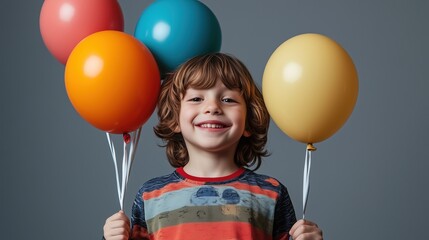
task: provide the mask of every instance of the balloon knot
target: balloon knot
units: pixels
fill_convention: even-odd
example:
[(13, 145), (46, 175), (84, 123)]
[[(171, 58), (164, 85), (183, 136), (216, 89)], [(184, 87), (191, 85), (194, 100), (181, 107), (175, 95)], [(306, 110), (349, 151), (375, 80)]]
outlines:
[(127, 145), (128, 143), (129, 145), (131, 138), (130, 134), (126, 133), (124, 133), (123, 136), (124, 141)]
[(307, 146), (307, 150), (310, 151), (316, 151), (317, 149), (318, 148), (314, 147), (312, 143), (308, 143)]

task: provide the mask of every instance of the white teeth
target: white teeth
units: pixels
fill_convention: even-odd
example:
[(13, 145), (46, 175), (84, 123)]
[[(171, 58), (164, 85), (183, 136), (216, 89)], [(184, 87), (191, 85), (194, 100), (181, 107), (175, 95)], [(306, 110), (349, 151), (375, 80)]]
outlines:
[(223, 128), (223, 125), (215, 124), (204, 124), (200, 125), (202, 128)]

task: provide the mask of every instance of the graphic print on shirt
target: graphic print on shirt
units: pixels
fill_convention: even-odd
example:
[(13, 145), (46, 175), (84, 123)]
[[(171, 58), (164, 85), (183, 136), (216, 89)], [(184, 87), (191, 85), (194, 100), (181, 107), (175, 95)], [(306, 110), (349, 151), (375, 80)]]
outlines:
[(237, 191), (233, 189), (228, 188), (224, 190), (221, 194), (212, 186), (202, 186), (192, 195), (191, 199), (191, 203), (198, 206), (214, 204), (218, 203), (225, 204), (238, 204), (240, 201), (240, 197)]

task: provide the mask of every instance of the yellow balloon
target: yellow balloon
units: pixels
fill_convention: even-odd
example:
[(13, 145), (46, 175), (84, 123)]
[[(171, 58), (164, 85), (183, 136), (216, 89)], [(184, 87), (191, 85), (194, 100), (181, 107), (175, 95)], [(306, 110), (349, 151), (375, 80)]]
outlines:
[(296, 36), (284, 42), (273, 52), (266, 65), (263, 76), (262, 89), (265, 103), (273, 120), (281, 130), (294, 140), (305, 143), (313, 143), (320, 142), (330, 137), (342, 127), (353, 111), (358, 95), (358, 78), (356, 69), (350, 56), (339, 44), (324, 35), (308, 33)]

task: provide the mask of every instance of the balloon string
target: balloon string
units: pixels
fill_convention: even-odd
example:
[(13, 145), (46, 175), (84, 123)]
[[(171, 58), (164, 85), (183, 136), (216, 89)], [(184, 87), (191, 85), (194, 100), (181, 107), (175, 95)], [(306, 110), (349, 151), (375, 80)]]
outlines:
[(134, 161), (136, 150), (137, 145), (138, 145), (141, 133), (142, 127), (140, 127), (137, 131), (133, 132), (133, 141), (131, 142), (130, 151), (129, 160), (130, 158), (130, 163), (128, 167), (128, 176), (130, 175), (130, 171), (132, 166), (133, 161)]
[[(124, 135), (123, 148), (123, 153), (121, 173), (121, 177), (120, 177), (118, 165), (114, 145), (109, 133), (106, 133), (107, 138), (114, 164), (115, 169), (116, 181), (119, 202), (121, 211), (124, 209), (124, 201), (126, 190), (131, 168), (132, 163), (135, 157), (136, 148), (140, 138), (141, 128), (137, 129), (139, 130), (132, 132), (131, 136), (127, 135)], [(127, 149), (128, 144), (129, 146), (129, 153)]]
[(311, 152), (316, 150), (316, 149), (312, 144), (308, 144), (307, 147), (306, 151), (304, 167), (303, 180), (303, 219), (305, 219), (305, 215), (307, 206), (308, 199), (310, 188), (310, 179), (311, 161), (312, 157), (311, 156)]
[(122, 183), (121, 189), (120, 202), (121, 210), (123, 210), (124, 197), (125, 191), (125, 187), (127, 179), (126, 172), (127, 174), (128, 163), (127, 144), (124, 140), (123, 145), (123, 151), (122, 170), (122, 179), (121, 183)]
[[(113, 142), (110, 137), (110, 135), (107, 131), (106, 134), (108, 142), (110, 148), (113, 161), (115, 169), (116, 179), (117, 189), (117, 193), (119, 198), (119, 202), (121, 202), (120, 198), (121, 192), (120, 186), (119, 175), (118, 167), (117, 163), (115, 150)], [(122, 205), (121, 208), (122, 210)]]

